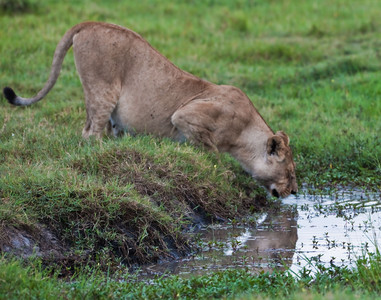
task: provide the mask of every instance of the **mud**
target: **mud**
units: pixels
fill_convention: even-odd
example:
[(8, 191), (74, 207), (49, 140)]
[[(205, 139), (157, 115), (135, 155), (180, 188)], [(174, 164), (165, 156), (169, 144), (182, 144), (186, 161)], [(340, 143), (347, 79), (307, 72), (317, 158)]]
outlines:
[(27, 258), (33, 255), (39, 257), (61, 259), (64, 257), (64, 253), (67, 251), (55, 234), (54, 234), (42, 225), (32, 227), (30, 226), (22, 226), (18, 227), (4, 226), (2, 229), (0, 239), (0, 252), (9, 253), (23, 258)]

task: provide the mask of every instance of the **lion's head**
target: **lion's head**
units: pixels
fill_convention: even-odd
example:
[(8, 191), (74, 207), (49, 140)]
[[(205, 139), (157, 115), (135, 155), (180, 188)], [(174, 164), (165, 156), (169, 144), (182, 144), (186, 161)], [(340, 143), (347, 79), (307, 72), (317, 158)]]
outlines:
[(271, 136), (267, 141), (265, 158), (260, 172), (254, 176), (260, 183), (264, 185), (266, 189), (270, 192), (272, 196), (279, 197), (286, 197), (291, 194), (297, 194), (298, 189), (295, 172), (295, 164), (293, 160), (292, 150), (289, 145), (289, 138), (284, 132), (278, 131), (275, 135)]
[(276, 133), (266, 137), (263, 144), (258, 140), (262, 140), (262, 138), (252, 141), (249, 148), (242, 148), (236, 157), (244, 168), (262, 185), (267, 189), (272, 196), (279, 197), (286, 197), (291, 194), (295, 194), (298, 190), (295, 173), (295, 164), (293, 160), (292, 151), (289, 145), (289, 138), (284, 132), (279, 131)]

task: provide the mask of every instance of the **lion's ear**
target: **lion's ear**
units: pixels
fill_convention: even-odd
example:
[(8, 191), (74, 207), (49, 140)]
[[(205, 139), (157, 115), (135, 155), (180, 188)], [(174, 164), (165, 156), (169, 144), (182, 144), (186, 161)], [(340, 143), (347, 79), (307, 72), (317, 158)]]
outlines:
[(284, 148), (285, 142), (282, 137), (281, 137), (278, 135), (274, 135), (268, 139), (267, 144), (267, 151), (268, 155), (272, 156), (276, 156), (279, 161), (283, 160), (285, 157), (285, 150)]
[(283, 139), (286, 146), (289, 146), (290, 139), (289, 138), (283, 131), (280, 131), (276, 132), (276, 135), (281, 137)]

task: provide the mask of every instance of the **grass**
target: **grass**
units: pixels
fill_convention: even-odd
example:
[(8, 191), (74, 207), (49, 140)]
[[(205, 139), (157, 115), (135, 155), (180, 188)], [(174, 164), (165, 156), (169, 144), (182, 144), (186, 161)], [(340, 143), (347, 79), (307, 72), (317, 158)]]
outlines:
[[(186, 145), (180, 146), (171, 142), (154, 140), (149, 137), (133, 138), (127, 137), (122, 140), (94, 141), (86, 142), (75, 150), (71, 149), (64, 159), (53, 158), (61, 146), (51, 141), (50, 148), (45, 151), (45, 160), (26, 168), (9, 168), (6, 176), (0, 184), (1, 196), (4, 201), (0, 213), (0, 241), (8, 245), (13, 244), (7, 238), (11, 226), (18, 228), (26, 233), (33, 242), (47, 248), (51, 247), (56, 249), (66, 260), (58, 259), (68, 267), (66, 259), (77, 265), (90, 260), (99, 264), (98, 253), (103, 250), (113, 260), (122, 259), (123, 263), (130, 265), (183, 255), (189, 251), (189, 246), (182, 231), (193, 224), (213, 220), (230, 219), (245, 215), (244, 210), (259, 206), (252, 198), (262, 199), (261, 193), (256, 191), (256, 186), (245, 178), (242, 183), (237, 181), (238, 177), (232, 178), (235, 171), (213, 166), (218, 163), (210, 154)], [(20, 148), (8, 156), (13, 156), (12, 165), (42, 150), (40, 145), (33, 143), (16, 145)], [(40, 238), (45, 230), (60, 241), (58, 247), (53, 247), (52, 242)], [(83, 143), (78, 136), (79, 144)]]
[[(19, 260), (0, 259), (0, 276), (2, 283), (0, 290), (0, 298), (8, 299), (33, 298), (53, 299), (57, 298), (84, 299), (193, 299), (223, 298), (236, 299), (261, 299), (265, 298), (278, 299), (377, 299), (381, 299), (380, 281), (381, 259), (380, 254), (377, 250), (376, 254), (363, 254), (357, 261), (357, 267), (353, 269), (334, 266), (327, 267), (316, 265), (305, 268), (297, 274), (293, 274), (289, 271), (283, 272), (252, 274), (247, 270), (230, 270), (184, 279), (176, 276), (154, 279), (150, 283), (137, 281), (133, 275), (119, 273), (112, 275), (105, 276), (103, 272), (93, 272), (90, 276), (82, 271), (74, 276), (71, 281), (62, 281), (57, 279), (57, 273), (49, 274), (49, 270), (44, 269), (37, 263), (32, 266), (24, 267)], [(314, 267), (318, 270), (313, 275), (309, 269)]]
[[(62, 35), (70, 26), (84, 20), (97, 20), (117, 23), (137, 31), (155, 47), (181, 68), (213, 82), (236, 85), (246, 92), (273, 129), (282, 129), (290, 135), (297, 162), (300, 181), (312, 184), (331, 184), (345, 181), (377, 187), (377, 178), (381, 173), (380, 158), (381, 149), (379, 133), (381, 108), (378, 99), (380, 92), (379, 75), (380, 69), (378, 5), (371, 1), (347, 5), (342, 1), (316, 4), (285, 1), (276, 4), (260, 1), (255, 5), (249, 2), (239, 1), (234, 4), (229, 1), (215, 2), (194, 1), (192, 5), (185, 2), (165, 3), (150, 1), (131, 3), (84, 1), (77, 3), (60, 4), (49, 1), (34, 3), (36, 13), (15, 14), (3, 13), (3, 33), (0, 82), (4, 85), (13, 86), (21, 95), (33, 95), (46, 80), (55, 46)], [(25, 110), (10, 108), (4, 103), (2, 140), (9, 141), (9, 135), (25, 129), (25, 121), (29, 119), (34, 126), (42, 126), (54, 136), (64, 128), (70, 138), (80, 134), (84, 121), (83, 95), (73, 61), (73, 56), (69, 52), (57, 85), (45, 101)], [(57, 11), (62, 11), (59, 23), (56, 16)], [(208, 18), (203, 17), (204, 10), (208, 10)], [(52, 125), (42, 124), (43, 120)]]
[[(18, 94), (25, 97), (33, 95), (40, 89), (47, 78), (56, 44), (68, 28), (85, 20), (105, 21), (125, 26), (139, 33), (157, 49), (182, 69), (215, 83), (235, 85), (245, 91), (264, 118), (275, 131), (284, 130), (290, 136), (297, 166), (298, 181), (316, 187), (334, 187), (338, 185), (356, 185), (367, 189), (380, 190), (381, 162), (381, 101), (380, 18), (381, 4), (373, 0), (355, 1), (338, 0), (332, 1), (224, 1), (202, 0), (165, 2), (152, 0), (134, 1), (13, 1), (1, 0), (0, 5), (0, 86), (12, 86)], [(16, 255), (26, 257), (37, 249), (43, 257), (42, 265), (52, 267), (55, 275), (51, 277), (34, 265), (24, 268), (16, 261), (2, 260), (0, 281), (9, 276), (15, 280), (19, 277), (19, 293), (46, 284), (55, 296), (78, 297), (88, 284), (96, 297), (107, 297), (101, 290), (105, 285), (112, 295), (123, 288), (103, 277), (79, 280), (73, 291), (54, 276), (71, 276), (84, 266), (97, 267), (102, 271), (118, 270), (121, 262), (128, 265), (176, 257), (195, 249), (183, 233), (192, 225), (210, 220), (233, 220), (272, 202), (266, 199), (263, 192), (229, 156), (223, 154), (219, 160), (215, 155), (187, 144), (180, 144), (148, 136), (82, 141), (81, 132), (85, 119), (82, 87), (76, 73), (72, 51), (68, 52), (57, 83), (46, 99), (28, 108), (11, 107), (1, 95), (0, 108), (0, 251), (17, 241)], [(237, 272), (212, 276), (210, 287), (217, 285), (218, 276), (233, 276), (232, 282), (258, 279)], [(262, 284), (276, 280), (292, 280), (286, 275), (263, 275), (257, 280)], [(188, 282), (174, 279), (163, 285), (186, 286)], [(330, 290), (336, 298), (348, 291), (334, 288)], [(315, 297), (317, 292), (306, 285), (310, 297)], [(302, 288), (296, 288), (295, 298), (304, 293)], [(366, 287), (364, 297), (376, 291)], [(197, 279), (207, 283), (208, 276)], [(229, 295), (220, 291), (215, 297)], [(280, 291), (288, 291), (286, 287), (279, 285)]]

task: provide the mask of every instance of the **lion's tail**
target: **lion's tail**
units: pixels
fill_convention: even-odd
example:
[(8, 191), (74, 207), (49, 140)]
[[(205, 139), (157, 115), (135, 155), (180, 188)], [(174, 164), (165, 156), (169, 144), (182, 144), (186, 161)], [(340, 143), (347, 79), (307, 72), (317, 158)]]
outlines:
[(52, 88), (56, 82), (61, 70), (62, 63), (67, 52), (73, 44), (73, 39), (74, 35), (80, 31), (86, 23), (82, 23), (68, 30), (58, 44), (55, 51), (54, 55), (50, 74), (48, 79), (43, 88), (39, 91), (37, 95), (31, 98), (23, 98), (16, 95), (12, 88), (6, 86), (3, 90), (4, 95), (8, 102), (14, 105), (21, 106), (25, 106), (30, 105), (42, 99)]

